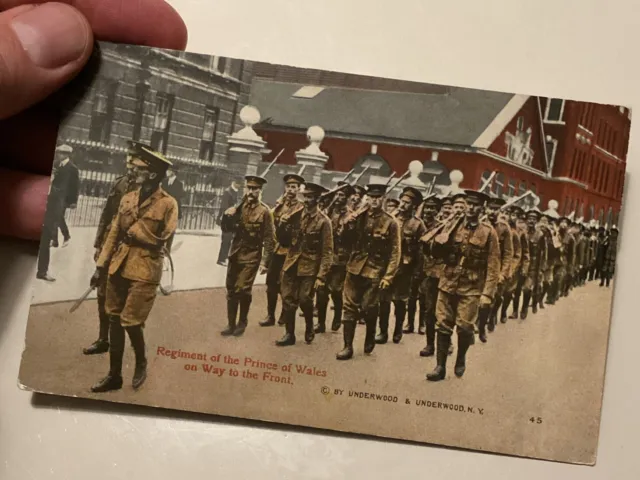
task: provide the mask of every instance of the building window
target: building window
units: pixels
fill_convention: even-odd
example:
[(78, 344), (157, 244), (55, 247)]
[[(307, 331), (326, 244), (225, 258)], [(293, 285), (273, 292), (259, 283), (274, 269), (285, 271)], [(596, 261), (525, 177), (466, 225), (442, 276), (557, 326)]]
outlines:
[(510, 197), (511, 197), (515, 196), (516, 184), (516, 180), (514, 179), (510, 179), (508, 183), (508, 191), (507, 195)]
[(93, 111), (91, 116), (89, 136), (90, 140), (107, 144), (109, 143), (112, 128), (116, 89), (118, 84), (114, 82), (107, 85), (102, 85), (97, 91), (94, 98)]
[(153, 129), (151, 137), (151, 145), (154, 149), (163, 153), (166, 153), (167, 148), (168, 136), (170, 128), (171, 118), (175, 96), (173, 95), (162, 92), (158, 92), (156, 95), (156, 111), (154, 116)]
[(523, 117), (519, 117), (517, 122), (515, 135), (509, 132), (505, 132), (505, 139), (507, 154), (507, 158), (517, 163), (525, 165), (531, 165), (534, 153), (531, 147), (532, 131), (531, 126), (524, 130), (524, 121)]
[(581, 201), (579, 204), (578, 211), (578, 218), (584, 218), (584, 202)]
[(217, 126), (219, 114), (219, 109), (210, 107), (206, 107), (204, 117), (204, 122), (203, 126), (199, 157), (202, 160), (212, 161), (215, 149), (215, 143)]
[(601, 208), (598, 215), (598, 221), (599, 225), (603, 225), (604, 217), (604, 210), (605, 209)]
[(552, 167), (554, 164), (558, 141), (550, 136), (547, 136), (545, 144), (547, 157), (547, 161), (549, 162), (549, 167)]
[(213, 72), (221, 74), (225, 74), (230, 63), (229, 59), (225, 57), (213, 56), (211, 59), (210, 68)]
[(501, 172), (496, 174), (495, 178), (494, 187), (494, 192), (498, 197), (502, 197), (502, 194), (504, 190), (505, 181), (505, 177), (504, 173)]
[(547, 107), (545, 115), (545, 121), (549, 121), (558, 122), (562, 120), (562, 118), (565, 102), (563, 99), (549, 98), (547, 103)]
[(519, 186), (518, 192), (518, 196), (520, 196), (527, 192), (526, 184), (525, 182), (521, 182)]
[(489, 170), (485, 170), (481, 176), (478, 189), (481, 191), (490, 191), (491, 189), (491, 184), (486, 185), (488, 181), (492, 174)]
[(516, 127), (517, 131), (522, 131), (524, 128), (524, 118), (523, 116), (519, 116), (517, 119), (517, 125)]

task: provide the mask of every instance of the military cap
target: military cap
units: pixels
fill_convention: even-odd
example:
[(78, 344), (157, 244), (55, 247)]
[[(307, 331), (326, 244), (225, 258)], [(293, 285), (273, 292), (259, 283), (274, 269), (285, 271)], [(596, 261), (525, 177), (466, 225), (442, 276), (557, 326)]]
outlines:
[(510, 208), (510, 212), (514, 213), (519, 216), (523, 216), (525, 212), (524, 211), (521, 207), (516, 205), (512, 205)]
[(456, 203), (460, 201), (465, 201), (467, 196), (466, 192), (462, 191), (464, 192), (459, 192), (455, 194), (452, 195), (451, 198), (452, 203)]
[(289, 174), (284, 175), (283, 179), (284, 183), (290, 183), (305, 184), (305, 181), (303, 177), (297, 174), (291, 173)]
[(304, 194), (308, 194), (307, 193), (311, 194), (315, 196), (319, 196), (324, 193), (328, 191), (329, 190), (325, 187), (319, 184), (311, 182), (305, 182), (305, 187)]
[(531, 216), (536, 218), (536, 220), (540, 220), (543, 214), (542, 213), (540, 210), (534, 207), (526, 212), (526, 216), (528, 217), (532, 217)]
[(266, 179), (260, 176), (254, 175), (247, 175), (243, 178), (245, 178), (246, 186), (250, 187), (254, 187), (261, 188), (267, 183)]
[(367, 193), (365, 188), (363, 186), (359, 185), (353, 185), (354, 193), (359, 194), (357, 195), (363, 196)]
[(431, 205), (437, 207), (435, 208), (439, 208), (442, 204), (442, 200), (439, 198), (434, 194), (430, 195), (425, 198), (423, 203), (426, 205)]
[(415, 205), (419, 205), (423, 200), (423, 196), (421, 192), (415, 188), (410, 186), (403, 188), (403, 190), (401, 196), (407, 196), (412, 200)]
[(499, 197), (495, 195), (489, 195), (487, 199), (487, 205), (497, 208), (502, 207), (506, 202), (504, 199)]
[(451, 205), (453, 202), (452, 197), (450, 196), (445, 196), (440, 199), (441, 201), (441, 206), (447, 204)]
[(370, 184), (368, 185), (367, 186), (367, 195), (372, 196), (381, 196), (385, 195), (387, 189), (387, 185), (383, 184)]
[(64, 144), (57, 146), (55, 150), (56, 152), (65, 153), (71, 153), (73, 152), (73, 148), (69, 145), (67, 144)]
[(154, 171), (163, 170), (173, 166), (173, 163), (160, 153), (145, 145), (137, 142), (131, 146), (129, 152), (132, 157), (134, 157), (130, 164), (138, 166), (144, 166)]
[(482, 205), (486, 203), (489, 199), (488, 195), (480, 191), (468, 189), (464, 191), (466, 195), (466, 202), (471, 201)]
[(386, 204), (392, 204), (396, 206), (398, 206), (400, 202), (399, 201), (397, 198), (390, 197), (386, 199)]
[(349, 196), (353, 194), (356, 191), (354, 187), (349, 183), (341, 180), (337, 182), (337, 187), (341, 187), (341, 191), (345, 193), (345, 195)]

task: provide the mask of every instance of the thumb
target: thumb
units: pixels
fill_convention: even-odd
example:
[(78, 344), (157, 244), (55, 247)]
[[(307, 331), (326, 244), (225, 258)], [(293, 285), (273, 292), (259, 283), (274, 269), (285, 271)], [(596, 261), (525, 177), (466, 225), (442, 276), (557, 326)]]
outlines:
[(90, 25), (80, 12), (71, 6), (60, 3), (46, 3), (39, 5), (29, 5), (17, 7), (0, 13), (0, 119), (6, 118), (23, 110), (42, 100), (74, 77), (81, 69), (89, 58), (93, 42), (93, 36)]

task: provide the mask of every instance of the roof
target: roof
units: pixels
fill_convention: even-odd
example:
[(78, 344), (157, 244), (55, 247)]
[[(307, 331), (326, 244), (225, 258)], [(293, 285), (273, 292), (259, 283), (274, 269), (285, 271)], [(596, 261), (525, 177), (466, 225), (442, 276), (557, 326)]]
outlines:
[(336, 133), (389, 138), (422, 142), (471, 146), (487, 128), (515, 95), (512, 94), (455, 87), (449, 87), (445, 93), (428, 93), (381, 91), (330, 86), (311, 89), (309, 98), (297, 98), (292, 96), (307, 84), (290, 83), (254, 78), (249, 103), (258, 108), (265, 123), (282, 127), (305, 129), (313, 125), (319, 125), (328, 133)]

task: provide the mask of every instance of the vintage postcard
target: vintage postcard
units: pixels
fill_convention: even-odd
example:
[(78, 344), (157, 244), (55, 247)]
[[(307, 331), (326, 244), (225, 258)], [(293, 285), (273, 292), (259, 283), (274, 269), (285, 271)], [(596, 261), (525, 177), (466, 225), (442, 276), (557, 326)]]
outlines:
[(22, 388), (45, 393), (231, 416), (579, 464), (594, 464), (596, 460), (631, 114), (628, 107), (413, 82), (118, 44), (99, 43), (88, 67), (61, 95), (67, 109), (60, 128), (19, 381)]

